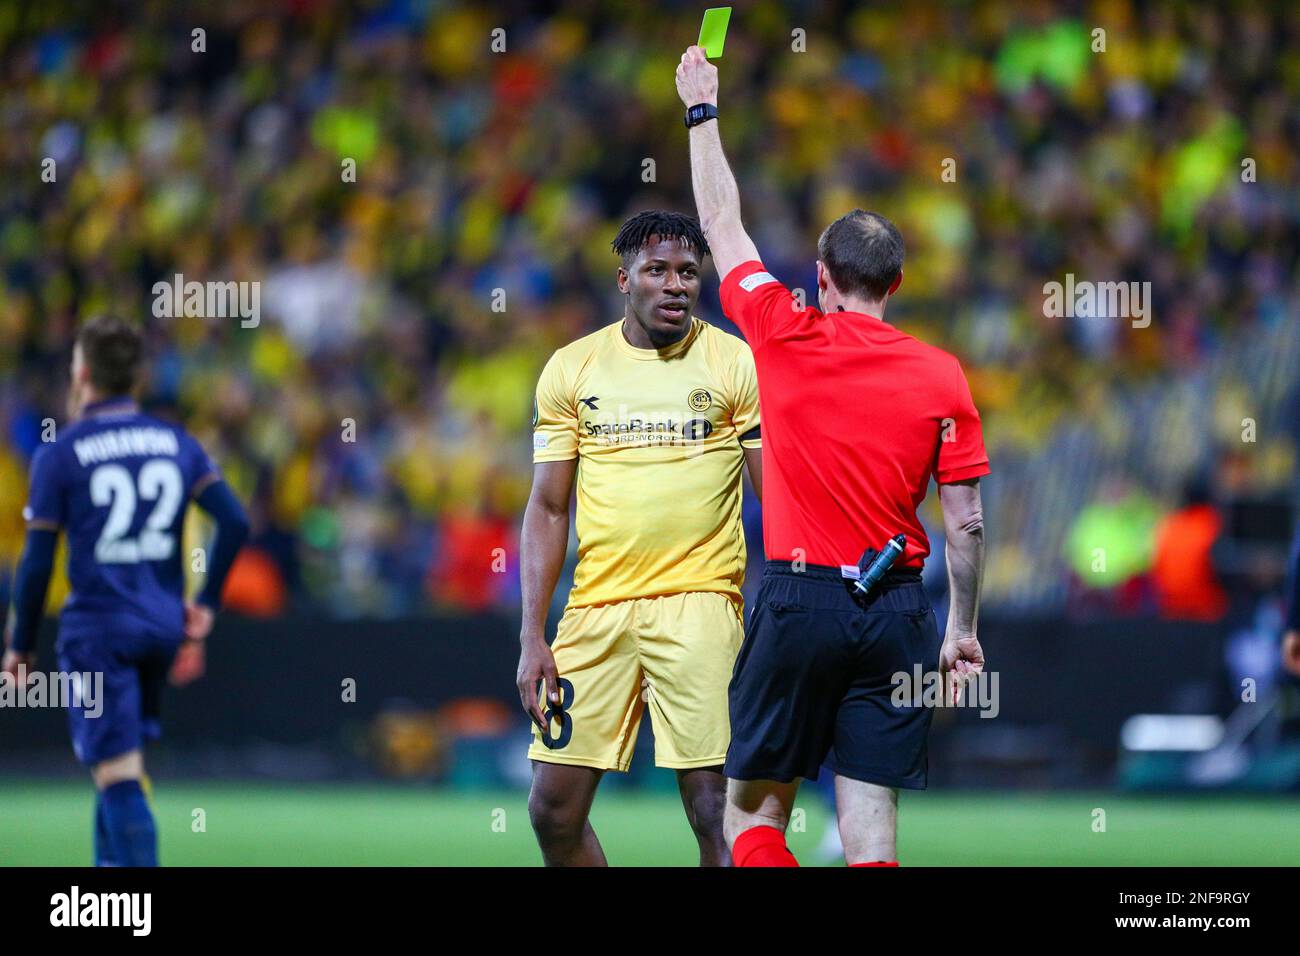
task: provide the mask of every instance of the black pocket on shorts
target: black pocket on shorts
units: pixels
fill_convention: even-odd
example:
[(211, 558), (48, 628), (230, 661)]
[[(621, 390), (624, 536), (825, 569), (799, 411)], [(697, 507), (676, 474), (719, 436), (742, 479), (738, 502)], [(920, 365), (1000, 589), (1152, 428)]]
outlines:
[(809, 610), (805, 606), (788, 601), (784, 601), (775, 599), (772, 599), (765, 602), (769, 610), (779, 613), (786, 612), (805, 612)]
[(927, 608), (901, 612), (924, 645), (927, 659), (924, 663), (937, 667), (943, 638), (937, 626), (937, 621), (932, 624), (933, 616), (932, 608)]

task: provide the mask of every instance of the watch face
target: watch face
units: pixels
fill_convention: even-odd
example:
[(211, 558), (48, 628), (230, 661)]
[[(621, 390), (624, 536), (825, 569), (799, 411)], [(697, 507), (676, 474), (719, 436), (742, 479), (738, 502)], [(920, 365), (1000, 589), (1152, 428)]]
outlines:
[(696, 125), (710, 118), (711, 113), (708, 104), (699, 104), (689, 107), (687, 111), (686, 122), (688, 126)]

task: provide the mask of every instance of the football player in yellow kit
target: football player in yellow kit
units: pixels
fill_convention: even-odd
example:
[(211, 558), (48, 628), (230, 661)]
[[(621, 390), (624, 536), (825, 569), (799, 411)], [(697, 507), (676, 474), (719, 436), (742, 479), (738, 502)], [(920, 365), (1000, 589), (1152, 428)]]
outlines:
[[(707, 244), (696, 220), (682, 214), (648, 210), (626, 221), (612, 245), (623, 261), (616, 277), (626, 305), (622, 318), (556, 351), (540, 375), (534, 409), (534, 480), (523, 523), (521, 549), (523, 608), (518, 686), (522, 704), (535, 723), (530, 815), (546, 865), (605, 865), (605, 856), (587, 816), (605, 770), (627, 771), (642, 713), (649, 707), (658, 766), (675, 768), (686, 813), (699, 843), (701, 865), (730, 865), (722, 828), (726, 784), (721, 772), (729, 741), (727, 688), (743, 635), (741, 586), (747, 559), (741, 519), (741, 467), (747, 465), (753, 489), (761, 494), (758, 388), (753, 357), (746, 342), (693, 316)], [(576, 481), (579, 554), (574, 583), (553, 644), (548, 646), (544, 630), (547, 611), (566, 555), (571, 495)]]

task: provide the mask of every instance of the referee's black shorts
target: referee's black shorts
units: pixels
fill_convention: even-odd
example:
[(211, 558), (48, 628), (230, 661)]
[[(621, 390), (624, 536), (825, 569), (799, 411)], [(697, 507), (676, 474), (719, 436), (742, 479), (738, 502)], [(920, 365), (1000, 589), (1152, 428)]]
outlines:
[(729, 779), (790, 781), (800, 777), (816, 780), (823, 762), (837, 775), (890, 787), (924, 790), (927, 782), (927, 738), (933, 709), (894, 690), (902, 684), (894, 676), (905, 673), (913, 684), (917, 664), (924, 675), (937, 671), (942, 640), (918, 572), (891, 573), (877, 585), (864, 608), (855, 603), (838, 568), (810, 564), (795, 572), (789, 562), (768, 561), (729, 687), (731, 741), (723, 772)]

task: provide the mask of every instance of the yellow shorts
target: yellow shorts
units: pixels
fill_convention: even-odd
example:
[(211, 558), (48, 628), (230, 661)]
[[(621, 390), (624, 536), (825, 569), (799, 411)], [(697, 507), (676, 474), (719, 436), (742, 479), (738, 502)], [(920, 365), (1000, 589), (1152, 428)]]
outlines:
[(729, 742), (728, 687), (743, 634), (742, 609), (725, 594), (714, 592), (687, 592), (565, 610), (552, 646), (562, 693), (562, 709), (558, 712), (541, 701), (549, 721), (546, 735), (534, 725), (529, 757), (539, 761), (627, 771), (643, 711), (649, 705), (657, 766), (673, 768), (703, 767), (723, 764)]

